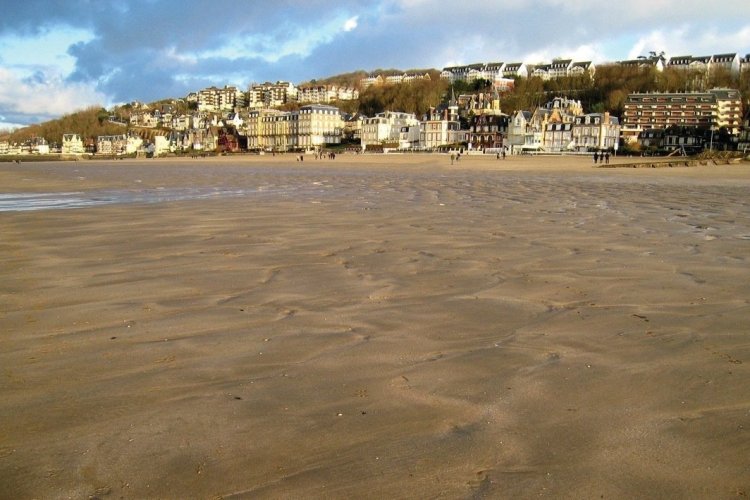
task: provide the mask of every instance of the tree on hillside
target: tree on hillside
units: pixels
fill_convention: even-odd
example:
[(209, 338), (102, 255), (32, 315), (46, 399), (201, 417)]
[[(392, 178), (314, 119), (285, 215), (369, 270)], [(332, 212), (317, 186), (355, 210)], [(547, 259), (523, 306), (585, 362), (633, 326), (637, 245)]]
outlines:
[(369, 117), (386, 110), (396, 110), (421, 115), (429, 111), (430, 107), (437, 107), (445, 98), (449, 85), (445, 80), (439, 79), (433, 80), (417, 80), (412, 82), (392, 85), (382, 85), (369, 87), (360, 93), (359, 106), (359, 111)]
[(58, 119), (20, 129), (12, 133), (9, 140), (13, 142), (21, 143), (34, 137), (43, 137), (50, 143), (61, 143), (63, 134), (72, 133), (80, 134), (85, 139), (92, 139), (100, 135), (114, 135), (126, 133), (127, 128), (121, 125), (108, 122), (109, 113), (104, 108), (93, 106), (81, 111), (65, 115)]

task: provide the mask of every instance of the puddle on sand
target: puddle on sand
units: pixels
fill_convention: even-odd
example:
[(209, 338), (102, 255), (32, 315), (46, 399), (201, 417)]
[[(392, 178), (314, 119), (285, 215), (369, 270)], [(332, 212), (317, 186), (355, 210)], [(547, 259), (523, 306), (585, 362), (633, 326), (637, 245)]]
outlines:
[(283, 194), (284, 189), (269, 189), (265, 187), (250, 189), (194, 188), (159, 188), (148, 190), (119, 190), (72, 192), (38, 193), (0, 193), (0, 212), (83, 208), (102, 205), (137, 203), (143, 203), (147, 204), (196, 199), (204, 199), (245, 196), (262, 193), (270, 193)]

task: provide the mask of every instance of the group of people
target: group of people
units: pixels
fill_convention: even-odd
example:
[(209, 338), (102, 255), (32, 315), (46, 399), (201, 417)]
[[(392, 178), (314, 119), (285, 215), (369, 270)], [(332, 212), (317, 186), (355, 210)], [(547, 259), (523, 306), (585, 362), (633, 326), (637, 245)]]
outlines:
[[(333, 160), (336, 158), (336, 154), (333, 152), (316, 152), (315, 155), (315, 159), (318, 160), (326, 158)], [(304, 154), (301, 154), (297, 156), (297, 161), (299, 162), (303, 162), (304, 160)]]
[(595, 151), (593, 156), (593, 160), (594, 164), (601, 163), (609, 164), (610, 156), (609, 152), (607, 151), (602, 152), (596, 151)]

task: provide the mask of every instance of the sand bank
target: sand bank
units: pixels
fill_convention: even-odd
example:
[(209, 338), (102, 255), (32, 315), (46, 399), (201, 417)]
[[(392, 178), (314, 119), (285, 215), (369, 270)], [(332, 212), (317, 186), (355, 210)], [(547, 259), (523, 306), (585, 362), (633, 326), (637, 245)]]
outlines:
[(114, 203), (84, 209), (0, 212), (0, 478), (1, 498), (348, 498), (463, 497), (495, 498), (732, 497), (750, 494), (750, 345), (747, 332), (750, 290), (750, 169), (746, 166), (596, 170), (590, 159), (494, 158), (466, 157), (451, 167), (449, 157), (341, 156), (335, 161), (273, 157), (0, 165), (1, 192), (155, 192), (186, 188), (217, 189), (218, 196), (158, 202)]

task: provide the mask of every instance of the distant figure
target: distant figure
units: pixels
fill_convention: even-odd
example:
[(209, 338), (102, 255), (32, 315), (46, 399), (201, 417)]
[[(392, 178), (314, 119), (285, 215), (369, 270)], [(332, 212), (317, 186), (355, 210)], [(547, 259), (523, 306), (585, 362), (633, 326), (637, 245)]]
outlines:
[(504, 161), (506, 158), (506, 148), (503, 148), (502, 153), (502, 157)]
[(450, 156), (451, 160), (451, 165), (453, 165), (455, 160), (455, 154), (453, 153), (452, 152)]
[(609, 164), (610, 156), (609, 152), (608, 150), (605, 154), (605, 163), (608, 164)]
[(500, 158), (500, 153), (497, 153), (496, 155), (496, 159), (499, 160)]
[(594, 164), (597, 164), (599, 158), (598, 151), (595, 151), (593, 156), (593, 160)]

